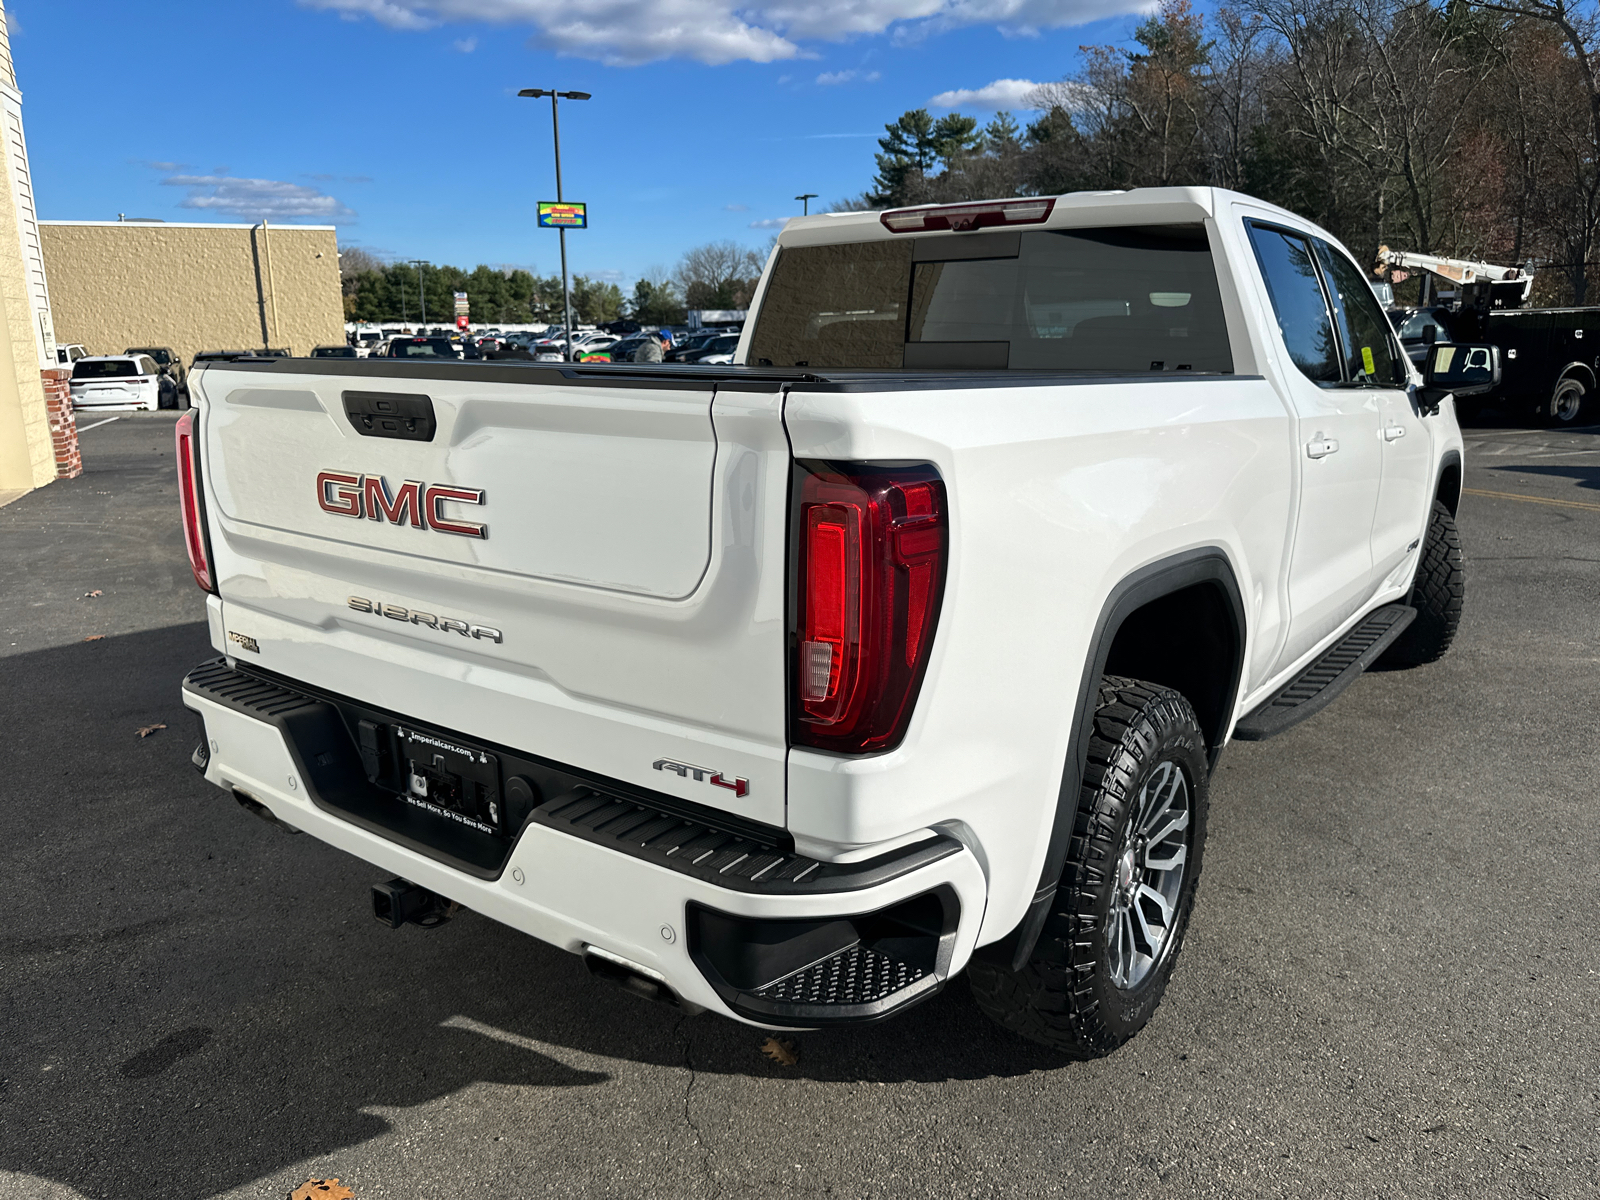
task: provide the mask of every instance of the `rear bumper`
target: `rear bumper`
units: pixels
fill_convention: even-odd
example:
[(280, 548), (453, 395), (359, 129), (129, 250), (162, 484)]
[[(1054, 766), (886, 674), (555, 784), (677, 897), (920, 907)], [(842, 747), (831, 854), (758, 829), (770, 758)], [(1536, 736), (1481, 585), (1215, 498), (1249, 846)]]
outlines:
[[(221, 788), (244, 793), (282, 822), (501, 923), (577, 954), (593, 950), (634, 964), (660, 977), (683, 1002), (764, 1028), (802, 1028), (882, 1019), (933, 995), (964, 966), (972, 951), (985, 906), (985, 877), (972, 853), (931, 831), (924, 846), (845, 867), (831, 864), (798, 872), (785, 862), (757, 881), (667, 862), (662, 855), (564, 816), (527, 820), (497, 875), (464, 870), (317, 802), (307, 763), (275, 721), (219, 699), (213, 690), (185, 682), (184, 703), (201, 717), (209, 745), (204, 777)], [(791, 877), (766, 888), (762, 881), (784, 873)], [(559, 797), (543, 807), (559, 811)]]

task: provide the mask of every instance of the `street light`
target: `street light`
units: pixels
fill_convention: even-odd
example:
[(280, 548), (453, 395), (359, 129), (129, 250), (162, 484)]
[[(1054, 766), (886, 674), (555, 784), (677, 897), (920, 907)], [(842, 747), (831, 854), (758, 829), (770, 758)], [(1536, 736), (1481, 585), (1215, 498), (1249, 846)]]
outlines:
[(426, 314), (425, 293), (422, 268), (426, 264), (426, 260), (408, 260), (409, 265), (417, 266), (419, 282), (419, 299), (421, 306), (421, 322), (422, 328), (419, 332), (426, 333)]
[(798, 195), (794, 198), (803, 202), (803, 215), (808, 215), (809, 203), (809, 199), (813, 198), (817, 198), (817, 194), (813, 193), (807, 193)]
[[(547, 96), (551, 99), (557, 193), (557, 204), (563, 201), (559, 136), (558, 99), (589, 100), (592, 94), (579, 91), (559, 92), (553, 89), (527, 89), (519, 90), (518, 97), (542, 98)], [(565, 236), (566, 227), (559, 228), (566, 338), (565, 354), (570, 362), (572, 356), (572, 320)]]

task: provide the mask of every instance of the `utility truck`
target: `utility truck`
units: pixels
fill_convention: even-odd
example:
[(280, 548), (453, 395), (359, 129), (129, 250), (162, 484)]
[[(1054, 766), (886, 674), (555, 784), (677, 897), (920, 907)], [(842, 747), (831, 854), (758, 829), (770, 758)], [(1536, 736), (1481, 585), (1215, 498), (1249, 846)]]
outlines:
[(1436, 345), (1421, 373), (1405, 357), (1361, 270), (1328, 234), (1284, 210), (1224, 190), (1168, 188), (814, 216), (789, 221), (766, 267), (732, 365), (314, 360), (208, 362), (191, 376), (196, 408), (177, 429), (184, 526), (217, 657), (192, 669), (182, 691), (203, 726), (194, 766), (248, 811), (374, 864), (373, 912), (385, 924), (437, 926), (463, 907), (581, 956), (595, 973), (661, 1002), (779, 1030), (861, 1023), (903, 1012), (965, 973), (982, 1009), (1010, 1029), (1081, 1058), (1109, 1053), (1150, 1021), (1178, 956), (1201, 872), (1211, 775), (1230, 740), (1273, 737), (1326, 705), (1376, 660), (1426, 664), (1448, 651), (1462, 611), (1460, 435), (1450, 398), (1496, 382), (1492, 346)]
[[(1458, 403), (1459, 416), (1469, 420), (1481, 406), (1492, 403), (1510, 407), (1554, 427), (1569, 427), (1593, 423), (1600, 366), (1600, 307), (1527, 309), (1534, 276), (1533, 264), (1518, 268), (1397, 250), (1380, 245), (1376, 275), (1404, 278), (1399, 272), (1419, 272), (1422, 284), (1418, 307), (1393, 309), (1391, 316), (1407, 352), (1419, 365), (1437, 341), (1485, 342), (1499, 347), (1504, 368), (1499, 385)], [(1453, 296), (1440, 291), (1439, 282), (1456, 285)]]

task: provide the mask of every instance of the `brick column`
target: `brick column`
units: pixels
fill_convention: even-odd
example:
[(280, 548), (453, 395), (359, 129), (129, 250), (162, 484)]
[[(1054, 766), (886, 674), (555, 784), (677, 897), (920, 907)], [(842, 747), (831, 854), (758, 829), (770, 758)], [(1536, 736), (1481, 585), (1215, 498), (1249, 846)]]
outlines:
[(71, 400), (69, 382), (72, 373), (70, 369), (46, 369), (41, 372), (58, 479), (75, 478), (83, 472), (74, 411)]

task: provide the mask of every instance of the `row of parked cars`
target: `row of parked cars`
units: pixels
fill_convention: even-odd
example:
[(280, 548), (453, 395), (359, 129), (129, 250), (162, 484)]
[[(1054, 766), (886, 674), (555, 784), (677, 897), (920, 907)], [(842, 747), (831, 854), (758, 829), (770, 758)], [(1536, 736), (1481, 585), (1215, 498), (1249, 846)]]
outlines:
[[(662, 340), (659, 331), (643, 331), (620, 336), (599, 329), (574, 333), (569, 351), (565, 331), (554, 326), (543, 333), (489, 334), (461, 337), (437, 329), (431, 333), (390, 336), (360, 344), (334, 344), (319, 346), (310, 351), (313, 358), (508, 359), (528, 361), (632, 362), (650, 340)], [(72, 366), (71, 393), (76, 409), (116, 411), (150, 411), (188, 408), (187, 372), (180, 357), (168, 347), (129, 347), (121, 355), (89, 355), (81, 344), (58, 346), (60, 363)], [(730, 362), (739, 342), (739, 333), (708, 329), (663, 344), (661, 362), (713, 364)], [(197, 352), (190, 365), (248, 357), (289, 357), (288, 349), (226, 350)]]

